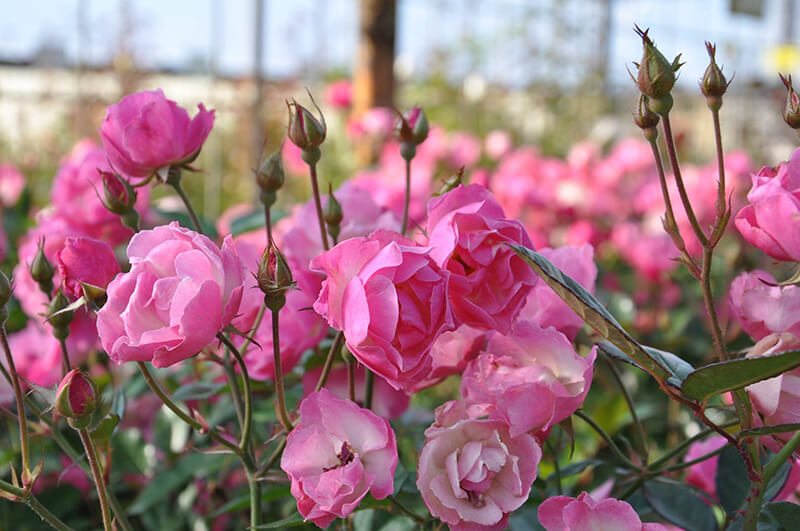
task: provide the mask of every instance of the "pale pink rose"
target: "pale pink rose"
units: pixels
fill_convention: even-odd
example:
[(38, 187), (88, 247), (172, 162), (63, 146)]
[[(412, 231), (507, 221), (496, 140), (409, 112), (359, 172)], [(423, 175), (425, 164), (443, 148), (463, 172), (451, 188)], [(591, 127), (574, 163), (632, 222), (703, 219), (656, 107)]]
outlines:
[(455, 328), (447, 298), (449, 274), (438, 267), (428, 255), (428, 248), (418, 245), (397, 233), (379, 229), (366, 238), (353, 238), (342, 242), (332, 249), (314, 258), (311, 263), (311, 270), (327, 275), (314, 308), (333, 328), (343, 331), (347, 346), (356, 358), (394, 387), (409, 392), (419, 382), (427, 378), (431, 370), (430, 348), (440, 333)]
[(300, 404), (300, 421), (287, 437), (286, 447), (281, 458), (281, 467), (291, 479), (291, 492), (297, 501), (298, 510), (305, 520), (312, 520), (318, 527), (326, 528), (335, 518), (344, 518), (353, 511), (368, 492), (376, 499), (383, 499), (392, 494), (394, 474), (398, 461), (398, 456), (394, 432), (387, 421), (372, 412), (346, 400), (341, 400), (326, 389), (307, 395)]
[(348, 136), (352, 139), (358, 139), (364, 136), (369, 136), (381, 141), (387, 138), (393, 131), (396, 115), (390, 108), (384, 107), (376, 107), (366, 111), (359, 116), (352, 118), (348, 123), (346, 128)]
[(456, 169), (464, 167), (468, 168), (473, 166), (480, 160), (481, 154), (481, 143), (478, 138), (468, 133), (460, 132), (452, 135), (450, 140), (448, 160), (451, 166)]
[[(716, 473), (719, 457), (715, 456), (711, 458), (696, 464), (688, 468), (688, 472), (685, 478), (686, 483), (694, 486), (716, 499)], [(704, 440), (696, 442), (692, 444), (684, 457), (683, 461), (686, 462), (697, 459), (726, 445), (727, 443), (726, 439), (719, 435), (713, 435)]]
[[(279, 313), (279, 330), (282, 367), (284, 373), (290, 371), (298, 362), (304, 352), (318, 344), (326, 335), (328, 328), (323, 318), (311, 309), (318, 291), (310, 294), (304, 286), (317, 280), (302, 281), (301, 277), (312, 275), (307, 271), (293, 272), (295, 281), (298, 281), (298, 289), (289, 290), (285, 295), (286, 303)], [(259, 309), (264, 305), (264, 294), (259, 288), (255, 277), (263, 252), (247, 242), (236, 240), (236, 248), (246, 270), (242, 301), (237, 314), (231, 322), (240, 331), (248, 333), (253, 329)], [(274, 360), (271, 312), (266, 310), (254, 337), (254, 341), (242, 352), (250, 377), (260, 380), (274, 380)], [(245, 340), (239, 336), (234, 336), (233, 341), (237, 346), (241, 346)]]
[(118, 363), (129, 361), (152, 361), (156, 368), (166, 367), (195, 355), (214, 340), (215, 335), (229, 323), (239, 309), (244, 283), (244, 269), (230, 237), (226, 237), (221, 250), (209, 238), (173, 223), (137, 233), (128, 245), (127, 253), (131, 266), (130, 272), (118, 275), (107, 287), (108, 301), (98, 313), (97, 328), (103, 347), (112, 359)]
[(567, 418), (582, 404), (591, 385), (596, 351), (595, 346), (586, 359), (576, 353), (570, 342), (563, 334), (552, 328), (543, 329), (533, 323), (519, 321), (509, 335), (495, 334), (490, 337), (485, 351), (467, 365), (461, 384), (461, 393), (465, 402), (473, 404), (490, 404), (490, 416), (501, 418), (510, 425), (510, 433), (515, 436), (529, 431), (546, 432), (550, 427)]
[[(400, 417), (408, 408), (410, 401), (409, 395), (395, 389), (382, 379), (378, 378), (374, 381), (373, 398), (371, 410), (378, 415), (387, 419)], [(348, 377), (348, 370), (346, 366), (341, 365), (332, 369), (327, 379), (324, 387), (338, 397), (344, 399), (349, 398)], [(356, 363), (354, 385), (356, 404), (364, 405), (366, 371), (363, 365)], [(304, 396), (313, 392), (323, 368), (317, 367), (304, 373), (302, 380)]]
[(19, 170), (13, 165), (8, 163), (0, 164), (0, 207), (9, 208), (15, 205), (19, 200), (25, 188), (26, 182), (25, 178)]
[(743, 330), (757, 342), (771, 333), (790, 333), (800, 338), (800, 288), (796, 286), (777, 287), (764, 282), (775, 283), (774, 277), (765, 271), (757, 270), (749, 273), (743, 273), (736, 277), (731, 284), (729, 298), (731, 311)]
[(214, 123), (214, 111), (207, 111), (202, 103), (198, 104), (199, 113), (191, 120), (186, 110), (178, 106), (176, 102), (167, 99), (161, 89), (153, 91), (143, 91), (125, 96), (117, 103), (109, 106), (100, 131), (101, 138), (111, 166), (117, 171), (132, 177), (148, 177), (169, 166), (185, 164), (194, 159), (208, 136)]
[[(551, 326), (573, 340), (584, 323), (582, 319), (544, 282), (538, 282), (527, 297), (527, 302), (519, 316), (519, 320), (526, 320), (537, 324), (543, 329)], [(555, 249), (545, 248), (539, 250), (549, 261), (593, 294), (595, 290), (595, 283), (597, 275), (597, 268), (593, 260), (594, 250), (592, 246), (588, 244), (579, 247), (566, 246)]]
[(334, 108), (345, 109), (349, 108), (352, 103), (352, 83), (348, 80), (339, 80), (328, 85), (325, 89), (324, 96), (327, 103)]
[(419, 457), (417, 486), (431, 514), (448, 524), (452, 531), (498, 531), (507, 528), (509, 514), (521, 506), (528, 499), (542, 453), (539, 445), (533, 436), (524, 433), (516, 437), (510, 435), (508, 426), (503, 420), (481, 418), (481, 411), (456, 401), (451, 401), (436, 409), (434, 424), (425, 431), (426, 441)]
[[(800, 423), (800, 368), (795, 368), (776, 377), (760, 381), (745, 388), (750, 398), (754, 408), (760, 415), (764, 425), (771, 425)], [(800, 339), (790, 333), (772, 334), (763, 338), (751, 348), (745, 357), (768, 356), (773, 356), (786, 351), (800, 349)], [(762, 438), (763, 442), (774, 451), (778, 451), (780, 444), (770, 442), (772, 438), (785, 443), (793, 433), (789, 432)]]
[(508, 332), (526, 301), (528, 295), (538, 278), (531, 268), (506, 244), (520, 244), (531, 249), (533, 245), (521, 222), (506, 218), (502, 209), (487, 189), (478, 185), (459, 186), (459, 187), (430, 201), (428, 205), (428, 227), (430, 254), (436, 263), (451, 273), (449, 296), (457, 322), (466, 324), (475, 328)]
[(307, 176), (309, 169), (307, 165), (302, 159), (302, 150), (290, 141), (283, 144), (282, 151), (282, 158), (283, 164), (288, 173), (299, 176)]
[(501, 130), (493, 130), (487, 134), (484, 143), (484, 148), (488, 157), (494, 160), (499, 160), (509, 152), (513, 147), (513, 141), (511, 136), (507, 131)]
[(556, 496), (546, 499), (540, 506), (538, 510), (539, 523), (548, 531), (590, 531), (602, 529), (612, 529), (616, 531), (666, 531), (667, 527), (657, 523), (643, 523), (633, 508), (627, 502), (610, 498), (597, 502), (588, 493), (584, 492), (576, 498), (564, 496)]
[(610, 241), (626, 261), (642, 276), (652, 282), (659, 282), (663, 280), (665, 275), (676, 268), (680, 264), (673, 259), (680, 254), (669, 236), (661, 229), (652, 229), (633, 222), (626, 222), (615, 225)]
[(751, 244), (757, 247), (773, 258), (786, 261), (800, 261), (800, 149), (793, 152), (788, 162), (780, 163), (777, 168), (764, 167), (756, 174), (751, 177), (753, 185), (747, 196), (749, 204), (739, 211), (735, 219), (735, 225), (745, 239)]
[(63, 280), (66, 292), (76, 299), (83, 295), (82, 283), (105, 289), (109, 283), (121, 271), (112, 248), (105, 242), (90, 238), (76, 237), (68, 237), (64, 246), (56, 255), (56, 265)]
[[(54, 179), (50, 195), (55, 214), (79, 231), (90, 237), (103, 240), (113, 246), (123, 243), (133, 235), (133, 231), (121, 223), (120, 216), (107, 210), (100, 199), (104, 193), (103, 179), (98, 170), (111, 171), (106, 153), (91, 140), (85, 139), (77, 143), (68, 156), (64, 158)], [(136, 209), (142, 217), (147, 216), (148, 211), (149, 191), (147, 187), (137, 189)]]
[(443, 332), (435, 341), (430, 352), (432, 363), (432, 369), (426, 380), (420, 382), (412, 389), (415, 392), (437, 384), (449, 376), (462, 373), (466, 367), (468, 362), (475, 358), (484, 347), (491, 332), (476, 329), (464, 324), (454, 330)]
[[(9, 335), (9, 344), (17, 371), (25, 380), (42, 387), (54, 387), (62, 378), (62, 356), (60, 343), (54, 336), (50, 326), (31, 318), (24, 329)], [(78, 365), (84, 361), (86, 357), (87, 350), (83, 344), (87, 340), (80, 336), (85, 335), (84, 326), (79, 322), (77, 328), (73, 322), (70, 335), (67, 340), (67, 347), (70, 360), (73, 365)], [(86, 321), (95, 324), (90, 318), (84, 314), (80, 321)]]

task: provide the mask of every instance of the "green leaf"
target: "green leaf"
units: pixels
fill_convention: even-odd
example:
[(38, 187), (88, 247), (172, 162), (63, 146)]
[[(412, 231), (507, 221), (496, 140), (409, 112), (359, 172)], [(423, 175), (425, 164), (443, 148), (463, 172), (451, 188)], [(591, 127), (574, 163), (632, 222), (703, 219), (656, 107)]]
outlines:
[(115, 414), (109, 414), (101, 420), (91, 433), (92, 439), (97, 443), (104, 443), (109, 441), (120, 421), (119, 415)]
[(689, 531), (708, 531), (717, 529), (717, 521), (711, 508), (698, 494), (696, 490), (685, 484), (665, 479), (658, 479), (644, 483), (643, 492), (645, 498), (654, 511), (670, 522)]
[(795, 432), (800, 430), (800, 424), (776, 424), (778, 425), (764, 426), (740, 431), (737, 435), (737, 439), (758, 437), (780, 433)]
[[(641, 348), (645, 350), (652, 358), (658, 361), (669, 371), (670, 375), (667, 379), (668, 383), (680, 389), (683, 380), (694, 371), (694, 367), (690, 364), (675, 354), (652, 347), (641, 345)], [(609, 356), (632, 365), (644, 371), (644, 368), (630, 357), (608, 341), (603, 341), (598, 344), (600, 350)]]
[(128, 509), (129, 514), (135, 515), (144, 513), (153, 506), (167, 502), (171, 493), (185, 484), (193, 477), (206, 476), (221, 466), (224, 458), (201, 454), (189, 454), (182, 458), (171, 468), (165, 470), (155, 476), (139, 494)]
[(304, 524), (303, 517), (298, 513), (294, 513), (287, 517), (280, 520), (265, 524), (260, 525), (250, 529), (278, 529), (292, 527), (296, 527)]
[(696, 400), (704, 401), (713, 396), (729, 391), (741, 388), (763, 380), (775, 377), (800, 365), (800, 351), (794, 350), (771, 356), (762, 356), (715, 363), (699, 368), (690, 374), (683, 382), (682, 390), (685, 395)]
[[(248, 232), (264, 228), (265, 224), (264, 219), (264, 214), (263, 210), (254, 208), (253, 211), (234, 219), (231, 224), (231, 235), (236, 236)], [(287, 215), (285, 211), (275, 209), (271, 207), (270, 211), (272, 223), (274, 223)]]
[(172, 399), (176, 401), (197, 400), (202, 400), (207, 399), (217, 394), (221, 389), (225, 387), (225, 384), (210, 382), (199, 382), (181, 386), (173, 395)]
[[(765, 490), (764, 501), (767, 502), (774, 500), (783, 489), (787, 481), (792, 468), (792, 461), (787, 459), (770, 479)], [(771, 458), (775, 456), (770, 452), (769, 452)]]
[(509, 245), (564, 301), (573, 311), (602, 336), (631, 358), (647, 372), (662, 380), (668, 379), (672, 374), (663, 366), (661, 361), (655, 359), (637, 342), (630, 335), (596, 298), (577, 282), (565, 274), (542, 255), (521, 245)]
[[(245, 494), (229, 501), (215, 510), (207, 518), (215, 518), (227, 513), (243, 510), (250, 507), (250, 503), (249, 494)], [(280, 499), (286, 499), (290, 494), (290, 485), (281, 485), (261, 491), (261, 497), (262, 505)]]
[(729, 514), (741, 508), (748, 494), (751, 483), (748, 476), (746, 465), (739, 452), (734, 446), (729, 444), (719, 455), (715, 478), (717, 495), (722, 506)]
[(758, 527), (759, 531), (779, 531), (792, 529), (796, 529), (800, 518), (800, 506), (789, 502), (782, 501), (767, 504), (763, 507), (759, 516), (759, 523)]

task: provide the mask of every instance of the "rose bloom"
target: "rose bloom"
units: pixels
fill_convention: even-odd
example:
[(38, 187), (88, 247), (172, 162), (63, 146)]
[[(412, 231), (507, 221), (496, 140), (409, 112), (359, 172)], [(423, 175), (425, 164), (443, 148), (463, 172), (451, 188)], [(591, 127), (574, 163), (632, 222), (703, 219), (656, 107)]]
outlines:
[(396, 232), (377, 230), (367, 238), (353, 238), (340, 243), (332, 249), (314, 258), (311, 263), (311, 270), (327, 275), (314, 308), (333, 328), (343, 331), (347, 346), (356, 358), (396, 388), (409, 392), (418, 382), (427, 378), (431, 370), (430, 349), (439, 334), (454, 327), (447, 299), (448, 273), (440, 269), (428, 255), (428, 248), (418, 245)]
[[(379, 416), (388, 419), (400, 417), (408, 408), (411, 398), (403, 392), (395, 389), (384, 380), (379, 378), (374, 381), (373, 398), (371, 410)], [(348, 370), (346, 366), (340, 365), (331, 370), (324, 387), (338, 397), (344, 399), (349, 398), (348, 377)], [(356, 366), (354, 370), (354, 386), (356, 403), (363, 406), (365, 399), (366, 387), (365, 383), (366, 375), (366, 370), (363, 365), (355, 362)], [(322, 371), (322, 367), (317, 367), (304, 373), (302, 380), (304, 396), (313, 393)]]
[[(552, 326), (573, 341), (584, 322), (545, 282), (538, 282), (528, 296), (526, 304), (520, 314), (519, 319), (530, 321), (538, 324), (542, 329)], [(593, 294), (595, 290), (595, 283), (597, 275), (597, 268), (593, 260), (594, 250), (591, 245), (586, 244), (579, 247), (573, 246), (566, 246), (555, 249), (545, 248), (538, 251), (557, 267)]]
[(538, 510), (539, 523), (548, 531), (589, 531), (605, 529), (620, 531), (666, 531), (668, 527), (658, 523), (642, 523), (634, 509), (627, 502), (610, 498), (597, 502), (588, 493), (584, 492), (576, 498), (566, 496), (556, 496), (546, 499), (540, 506)]
[(789, 161), (779, 164), (777, 168), (765, 167), (752, 177), (752, 187), (747, 196), (749, 204), (740, 210), (735, 219), (735, 225), (745, 239), (751, 244), (777, 260), (790, 261), (800, 261), (800, 150), (794, 150)]
[[(284, 373), (290, 371), (298, 362), (304, 352), (318, 344), (325, 336), (328, 330), (324, 319), (311, 309), (317, 292), (310, 293), (306, 287), (310, 283), (314, 283), (316, 279), (305, 281), (300, 278), (313, 275), (307, 271), (300, 270), (295, 276), (299, 288), (290, 290), (285, 293), (286, 303), (279, 313), (279, 332), (281, 363)], [(255, 276), (261, 256), (256, 247), (246, 241), (236, 241), (236, 248), (244, 266), (247, 270), (240, 308), (231, 323), (239, 330), (246, 333), (250, 332), (255, 325), (257, 314), (264, 304), (264, 294), (258, 287)], [(254, 339), (242, 353), (250, 377), (260, 380), (274, 380), (274, 360), (271, 312), (267, 310), (255, 332)], [(244, 338), (238, 335), (231, 338), (238, 347), (243, 344)]]
[(8, 163), (0, 164), (0, 206), (4, 208), (8, 208), (12, 207), (17, 203), (25, 188), (26, 183), (25, 178), (14, 165)]
[(508, 426), (503, 420), (481, 418), (483, 411), (478, 408), (469, 408), (464, 402), (450, 401), (435, 410), (435, 423), (425, 431), (426, 441), (419, 457), (417, 486), (430, 513), (449, 525), (452, 531), (498, 531), (507, 527), (509, 513), (520, 507), (528, 498), (541, 456), (541, 448), (533, 436), (524, 433), (516, 437), (510, 435)]
[(463, 373), (467, 363), (476, 357), (485, 346), (488, 336), (492, 333), (472, 328), (467, 325), (461, 325), (457, 329), (440, 334), (431, 348), (430, 355), (432, 364), (431, 371), (426, 379), (416, 384), (412, 390), (415, 392), (437, 384), (449, 376)]
[(398, 462), (398, 456), (394, 432), (386, 420), (348, 400), (341, 400), (326, 389), (307, 395), (300, 404), (300, 423), (289, 433), (281, 461), (281, 467), (291, 479), (291, 492), (297, 501), (298, 510), (304, 519), (313, 521), (317, 526), (325, 528), (336, 518), (344, 518), (352, 512), (368, 492), (376, 499), (382, 499), (392, 494), (394, 473)]
[(508, 332), (526, 301), (527, 296), (537, 280), (535, 273), (507, 244), (520, 244), (532, 249), (533, 245), (521, 222), (506, 219), (502, 209), (487, 189), (478, 185), (460, 186), (449, 192), (433, 199), (428, 204), (428, 226), (430, 254), (436, 263), (452, 274), (448, 293), (457, 322), (481, 329)]
[(568, 417), (582, 404), (590, 388), (596, 351), (595, 346), (587, 358), (583, 358), (576, 353), (570, 342), (564, 335), (552, 328), (544, 329), (533, 323), (519, 321), (509, 335), (495, 334), (491, 336), (485, 350), (466, 367), (461, 384), (461, 392), (465, 401), (472, 404), (487, 404), (490, 408), (490, 416), (500, 418), (508, 423), (513, 436), (530, 431), (544, 431)]
[(169, 166), (188, 163), (195, 158), (210, 132), (214, 122), (214, 111), (207, 111), (202, 103), (198, 104), (199, 113), (191, 120), (186, 110), (178, 106), (176, 102), (167, 99), (161, 89), (153, 91), (143, 91), (125, 96), (117, 103), (109, 106), (100, 131), (101, 138), (110, 163), (115, 170), (131, 177), (148, 177), (157, 172), (163, 173), (162, 178), (167, 176), (165, 171)]
[(732, 313), (744, 331), (757, 341), (773, 333), (790, 333), (800, 338), (800, 288), (794, 285), (782, 287), (769, 285), (764, 282), (775, 283), (774, 277), (765, 271), (757, 270), (749, 273), (743, 273), (736, 277), (731, 284), (729, 298)]
[(151, 361), (156, 368), (166, 367), (195, 355), (212, 341), (217, 333), (227, 325), (239, 309), (244, 281), (244, 270), (231, 238), (226, 237), (221, 250), (209, 238), (174, 223), (139, 232), (132, 238), (127, 250), (131, 270), (118, 276), (107, 286), (108, 301), (98, 313), (97, 328), (103, 347), (112, 359), (118, 363), (129, 361)]
[(67, 293), (76, 299), (83, 295), (82, 283), (105, 289), (109, 283), (121, 270), (112, 249), (107, 243), (90, 238), (71, 237), (66, 239), (65, 245), (56, 255), (56, 265), (64, 283)]

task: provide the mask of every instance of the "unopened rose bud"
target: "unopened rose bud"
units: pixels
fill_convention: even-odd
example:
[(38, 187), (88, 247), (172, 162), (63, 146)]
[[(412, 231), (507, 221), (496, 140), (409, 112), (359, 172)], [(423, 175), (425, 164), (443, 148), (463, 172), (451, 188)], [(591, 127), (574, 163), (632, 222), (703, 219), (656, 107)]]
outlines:
[(264, 205), (268, 207), (273, 205), (277, 198), (276, 192), (283, 186), (285, 178), (282, 161), (282, 147), (261, 162), (256, 173), (256, 181), (260, 191), (260, 200)]
[(407, 114), (402, 116), (396, 128), (396, 137), (402, 142), (412, 143), (418, 145), (425, 141), (429, 132), (429, 123), (423, 110), (419, 107), (415, 105)]
[(285, 259), (273, 242), (266, 250), (259, 265), (258, 271), (256, 277), (258, 285), (265, 296), (264, 300), (267, 307), (272, 311), (278, 311), (285, 305), (285, 292), (295, 287), (291, 271)]
[(787, 90), (787, 97), (783, 117), (785, 121), (791, 128), (796, 129), (800, 128), (800, 97), (796, 91), (793, 88), (791, 75), (784, 76), (779, 74), (780, 78)]
[(97, 406), (96, 389), (94, 384), (90, 378), (78, 369), (72, 369), (62, 380), (57, 389), (54, 410), (62, 416), (68, 419), (71, 426), (76, 429), (82, 429), (87, 427)]
[(338, 237), (341, 229), (341, 224), (343, 217), (343, 213), (341, 205), (335, 197), (332, 191), (332, 186), (329, 182), (329, 192), (328, 199), (323, 210), (323, 216), (329, 233), (335, 242), (338, 241)]
[(646, 139), (651, 142), (657, 138), (658, 133), (657, 126), (661, 118), (649, 108), (649, 98), (644, 94), (640, 94), (639, 102), (636, 109), (633, 114), (634, 121), (638, 127), (642, 129)]
[(98, 173), (102, 176), (104, 191), (104, 206), (113, 213), (121, 215), (134, 207), (137, 195), (135, 190), (128, 181), (118, 174), (98, 169)]
[(47, 312), (47, 320), (53, 328), (53, 333), (56, 338), (60, 340), (66, 339), (69, 335), (69, 327), (74, 318), (74, 310), (64, 311), (70, 304), (69, 299), (59, 290), (50, 302)]
[(648, 35), (648, 30), (642, 30), (637, 26), (634, 31), (642, 38), (643, 46), (643, 55), (640, 63), (634, 63), (638, 69), (638, 75), (635, 81), (640, 91), (652, 99), (651, 109), (661, 115), (668, 113), (672, 105), (672, 99), (670, 93), (677, 79), (675, 74), (682, 65), (679, 60), (680, 54), (670, 63), (666, 58), (656, 47)]
[(53, 264), (47, 258), (44, 252), (44, 239), (41, 239), (38, 243), (37, 251), (30, 265), (30, 272), (32, 277), (37, 283), (42, 291), (49, 297), (53, 290), (53, 279), (55, 271)]
[(707, 105), (713, 110), (718, 110), (722, 105), (722, 97), (727, 90), (729, 83), (715, 60), (716, 46), (706, 41), (705, 45), (710, 58), (710, 62), (700, 83), (700, 88), (707, 100)]
[(288, 138), (298, 147), (305, 152), (319, 147), (325, 140), (327, 129), (324, 116), (317, 106), (317, 109), (320, 113), (321, 121), (316, 119), (307, 109), (297, 103), (292, 98), (287, 104), (289, 111)]

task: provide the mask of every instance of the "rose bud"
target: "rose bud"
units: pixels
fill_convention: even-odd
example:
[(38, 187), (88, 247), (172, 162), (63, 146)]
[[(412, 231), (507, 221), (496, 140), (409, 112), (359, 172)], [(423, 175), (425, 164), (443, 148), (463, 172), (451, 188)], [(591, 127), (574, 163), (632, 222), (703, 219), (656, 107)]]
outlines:
[(82, 429), (87, 427), (95, 410), (97, 405), (95, 385), (89, 377), (78, 369), (72, 369), (62, 380), (57, 389), (54, 408), (57, 413), (68, 419), (71, 426), (76, 429)]
[(59, 288), (59, 290), (49, 304), (47, 312), (47, 321), (53, 328), (53, 335), (60, 340), (65, 340), (69, 335), (70, 331), (69, 327), (74, 318), (74, 310), (64, 311), (70, 304), (69, 300)]
[(719, 110), (722, 104), (722, 97), (727, 90), (729, 83), (715, 60), (716, 46), (706, 41), (705, 45), (710, 58), (710, 62), (700, 83), (701, 90), (707, 100), (707, 104), (711, 110)]
[(104, 196), (102, 202), (106, 209), (115, 214), (119, 215), (124, 225), (130, 228), (135, 232), (138, 232), (140, 216), (135, 207), (137, 199), (137, 193), (127, 180), (117, 173), (104, 171), (97, 169), (103, 180)]
[(38, 248), (30, 265), (30, 270), (31, 276), (37, 283), (42, 291), (49, 297), (53, 290), (53, 279), (55, 270), (52, 264), (47, 258), (44, 252), (44, 239), (42, 238), (38, 243)]
[(406, 160), (412, 160), (416, 154), (416, 146), (425, 141), (428, 135), (429, 129), (429, 124), (426, 116), (423, 110), (419, 107), (415, 106), (405, 115), (400, 115), (400, 120), (395, 129), (395, 136), (401, 142), (400, 150), (401, 156)]
[(648, 30), (642, 30), (637, 26), (634, 31), (642, 38), (643, 46), (643, 56), (640, 63), (634, 63), (638, 69), (638, 75), (635, 81), (640, 91), (654, 100), (651, 108), (659, 114), (663, 115), (669, 112), (672, 105), (672, 100), (670, 93), (677, 79), (675, 74), (682, 65), (679, 61), (680, 53), (671, 64), (666, 58), (656, 47), (648, 35)]
[(105, 242), (89, 238), (77, 237), (71, 237), (66, 240), (64, 248), (57, 253), (56, 258), (58, 270), (63, 279), (65, 291), (75, 299), (88, 294), (85, 285), (104, 290), (111, 281), (121, 270), (111, 247)]
[(289, 113), (288, 136), (291, 142), (305, 152), (312, 151), (320, 146), (325, 139), (327, 130), (325, 118), (318, 106), (317, 109), (320, 113), (321, 121), (317, 120), (307, 109), (297, 103), (293, 99), (287, 102)]
[(648, 104), (649, 100), (648, 96), (642, 93), (640, 96), (637, 108), (633, 114), (634, 121), (637, 126), (641, 128), (646, 139), (651, 142), (656, 140), (658, 133), (657, 126), (660, 120), (660, 117), (650, 109)]
[(785, 121), (791, 128), (796, 129), (800, 128), (800, 97), (793, 88), (791, 74), (785, 77), (781, 74), (778, 74), (780, 78), (787, 90), (787, 98), (783, 116)]
[(265, 305), (272, 311), (278, 311), (285, 305), (285, 292), (295, 287), (291, 271), (284, 257), (273, 242), (266, 250), (259, 265), (258, 271), (256, 276), (259, 287), (264, 294)]
[(277, 199), (276, 192), (283, 186), (285, 177), (282, 161), (282, 145), (277, 151), (262, 161), (256, 173), (256, 182), (260, 190), (260, 200), (262, 204), (268, 207), (272, 206)]
[(332, 190), (332, 186), (329, 182), (329, 192), (328, 199), (323, 210), (323, 216), (329, 233), (334, 241), (337, 242), (340, 233), (343, 216), (342, 206), (335, 197)]

